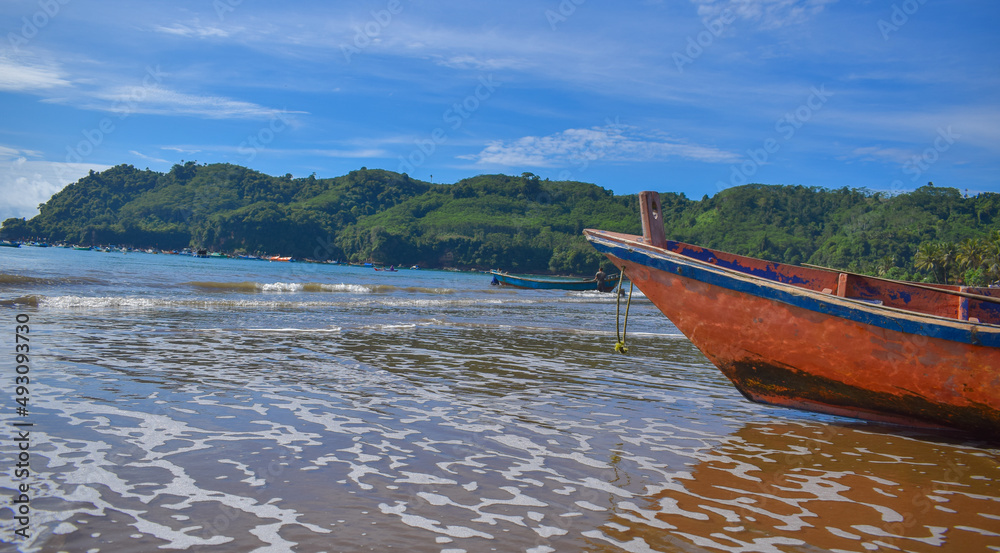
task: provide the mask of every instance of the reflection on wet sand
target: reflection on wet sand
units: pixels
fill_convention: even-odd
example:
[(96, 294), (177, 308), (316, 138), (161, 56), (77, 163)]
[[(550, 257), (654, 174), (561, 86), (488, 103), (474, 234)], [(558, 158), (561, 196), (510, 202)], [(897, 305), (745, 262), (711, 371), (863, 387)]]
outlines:
[(642, 499), (620, 502), (614, 516), (601, 530), (587, 533), (597, 546), (602, 541), (631, 551), (658, 550), (755, 552), (776, 551), (1000, 551), (1000, 491), (996, 482), (1000, 472), (1000, 451), (934, 441), (843, 426), (800, 424), (748, 424), (701, 460), (690, 474), (666, 483)]

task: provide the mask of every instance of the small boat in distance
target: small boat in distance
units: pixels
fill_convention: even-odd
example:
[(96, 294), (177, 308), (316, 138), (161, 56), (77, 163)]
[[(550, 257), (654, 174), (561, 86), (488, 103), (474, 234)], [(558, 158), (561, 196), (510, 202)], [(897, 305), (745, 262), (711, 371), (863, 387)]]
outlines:
[(782, 264), (666, 240), (657, 192), (640, 193), (643, 237), (590, 229), (583, 232), (596, 249), (606, 255), (731, 381), (751, 401), (856, 418), (915, 426), (957, 428), (995, 439), (1000, 433), (1000, 289), (903, 282), (821, 268)]
[(524, 289), (545, 290), (590, 291), (608, 292), (614, 290), (618, 283), (617, 277), (604, 279), (600, 284), (596, 278), (587, 279), (555, 277), (533, 276), (524, 276), (514, 275), (496, 270), (492, 270), (493, 279), (491, 284)]
[(3, 241), (0, 241), (0, 247), (10, 247), (19, 248), (21, 247), (20, 243), (5, 240), (1, 240)]
[(293, 259), (289, 256), (284, 257), (280, 256), (271, 256), (264, 258), (269, 261), (278, 262), (289, 262)]

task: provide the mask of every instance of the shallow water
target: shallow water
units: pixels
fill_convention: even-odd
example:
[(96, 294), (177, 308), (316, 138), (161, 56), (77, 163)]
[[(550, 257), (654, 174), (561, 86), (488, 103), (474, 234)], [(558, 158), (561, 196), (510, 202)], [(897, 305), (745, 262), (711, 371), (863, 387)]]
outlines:
[[(615, 297), (593, 293), (512, 291), (489, 286), (489, 275), (435, 271), (384, 273), (349, 267), (30, 248), (0, 250), (0, 310), (2, 351), (13, 352), (15, 316), (30, 316), (31, 374), (29, 415), (14, 412), (14, 362), (1, 365), (4, 434), (0, 447), (0, 551), (414, 551), (419, 552), (548, 551), (1000, 551), (1000, 453), (992, 443), (751, 404), (645, 299), (633, 298), (628, 325), (629, 356), (615, 355)], [(31, 421), (31, 476), (17, 479), (14, 422)], [(25, 482), (31, 486), (29, 539), (14, 535), (14, 487)]]

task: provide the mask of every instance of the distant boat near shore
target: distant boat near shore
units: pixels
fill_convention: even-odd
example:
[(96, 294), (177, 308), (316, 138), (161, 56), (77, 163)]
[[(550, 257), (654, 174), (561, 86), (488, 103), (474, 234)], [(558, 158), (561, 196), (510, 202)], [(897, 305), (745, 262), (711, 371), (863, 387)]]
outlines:
[(596, 291), (609, 292), (617, 286), (617, 278), (612, 283), (609, 278), (600, 283), (594, 278), (589, 279), (535, 276), (512, 275), (498, 270), (489, 271), (493, 277), (492, 284), (522, 289), (545, 290), (586, 291)]

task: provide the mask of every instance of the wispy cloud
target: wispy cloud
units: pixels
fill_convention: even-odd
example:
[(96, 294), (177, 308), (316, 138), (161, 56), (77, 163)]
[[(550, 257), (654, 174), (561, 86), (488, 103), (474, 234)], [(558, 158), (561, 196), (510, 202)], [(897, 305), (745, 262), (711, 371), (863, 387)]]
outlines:
[(71, 84), (61, 70), (53, 66), (37, 64), (23, 64), (0, 56), (0, 91), (19, 92), (30, 92), (68, 86)]
[(716, 17), (728, 9), (739, 18), (755, 22), (763, 29), (773, 29), (790, 25), (803, 23), (822, 11), (828, 5), (838, 0), (690, 0), (698, 6), (698, 14), (704, 18)]
[(370, 158), (389, 157), (388, 151), (377, 149), (357, 149), (353, 150), (349, 149), (328, 149), (314, 150), (311, 149), (307, 150), (290, 150), (289, 152), (298, 155), (304, 154), (338, 158)]
[(0, 145), (0, 161), (5, 161), (14, 160), (15, 163), (23, 163), (29, 157), (39, 157), (43, 154), (37, 151), (11, 147), (2, 145)]
[(544, 137), (530, 136), (511, 141), (494, 141), (476, 155), (462, 157), (473, 160), (478, 164), (511, 167), (564, 167), (600, 159), (609, 162), (643, 162), (679, 159), (694, 160), (711, 163), (725, 163), (739, 160), (739, 155), (709, 146), (697, 145), (674, 139), (660, 132), (643, 132), (633, 127), (610, 123), (606, 125), (587, 129), (569, 129)]
[(116, 86), (89, 92), (81, 92), (81, 97), (73, 98), (56, 98), (49, 100), (53, 103), (72, 103), (76, 108), (112, 112), (118, 115), (145, 114), (173, 116), (188, 116), (206, 119), (246, 119), (267, 120), (272, 118), (305, 113), (301, 111), (289, 111), (264, 106), (256, 103), (220, 96), (191, 94), (157, 86)]
[(856, 148), (851, 152), (851, 157), (864, 161), (885, 161), (898, 164), (902, 164), (907, 162), (914, 156), (915, 152), (903, 148), (889, 147), (885, 147), (879, 145), (875, 146)]
[(20, 92), (41, 96), (43, 103), (66, 105), (79, 109), (112, 112), (120, 116), (140, 113), (173, 116), (189, 116), (207, 119), (248, 119), (267, 120), (275, 117), (304, 112), (283, 110), (224, 96), (190, 93), (173, 90), (161, 83), (171, 75), (162, 71), (159, 66), (148, 66), (142, 73), (130, 75), (109, 68), (97, 73), (92, 72), (85, 75), (78, 70), (76, 75), (54, 63), (41, 61), (16, 61), (0, 55), (0, 92)]
[(205, 26), (196, 20), (191, 24), (184, 24), (176, 23), (170, 26), (154, 26), (154, 31), (161, 33), (185, 37), (206, 38), (229, 38), (232, 32), (215, 26)]
[[(266, 148), (267, 155), (291, 157), (300, 156), (310, 156), (332, 158), (359, 159), (370, 158), (384, 158), (390, 156), (390, 152), (380, 148), (346, 147), (344, 148)], [(160, 149), (186, 155), (202, 153), (214, 153), (243, 155), (247, 152), (245, 147), (233, 145), (172, 145), (159, 147)]]
[(129, 153), (137, 157), (146, 161), (157, 163), (169, 163), (169, 161), (167, 160), (147, 155), (135, 150), (130, 150)]
[(190, 146), (164, 146), (160, 148), (168, 151), (173, 151), (182, 154), (193, 154), (198, 153), (201, 151), (200, 147)]
[(488, 71), (510, 69), (524, 69), (528, 65), (523, 59), (509, 58), (499, 59), (490, 57), (486, 58), (479, 58), (465, 54), (461, 54), (439, 59), (438, 64), (447, 67), (458, 69), (471, 69), (484, 71)]

